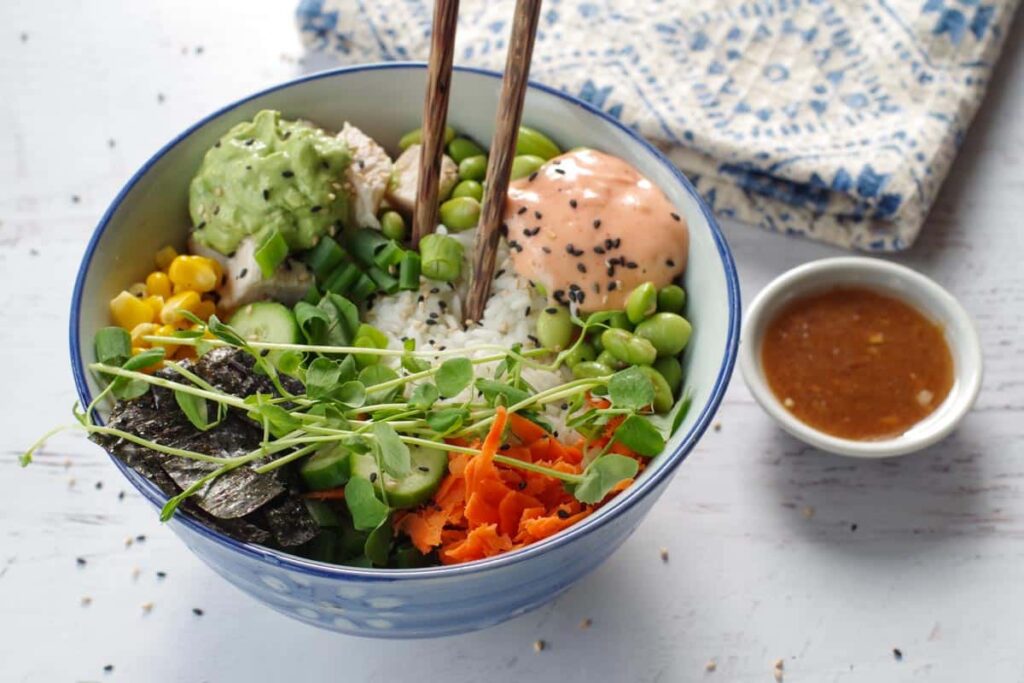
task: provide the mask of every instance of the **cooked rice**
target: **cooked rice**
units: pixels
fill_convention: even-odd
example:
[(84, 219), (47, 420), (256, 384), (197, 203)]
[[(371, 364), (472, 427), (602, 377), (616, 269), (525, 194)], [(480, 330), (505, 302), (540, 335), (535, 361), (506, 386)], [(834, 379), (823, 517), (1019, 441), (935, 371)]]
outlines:
[[(525, 351), (539, 346), (531, 337), (536, 327), (536, 318), (546, 302), (526, 281), (515, 274), (507, 246), (502, 242), (498, 249), (496, 275), (481, 324), (463, 328), (463, 302), (467, 295), (475, 229), (452, 235), (464, 245), (464, 260), (461, 280), (452, 284), (424, 280), (418, 292), (404, 291), (392, 296), (378, 297), (366, 311), (365, 321), (388, 334), (391, 348), (402, 349), (402, 339), (414, 339), (417, 350), (434, 349), (440, 351), (483, 345), (497, 345), (506, 349), (519, 342)], [(524, 367), (522, 377), (538, 392), (558, 385), (570, 379), (568, 370), (548, 371)], [(546, 414), (563, 439), (569, 436), (562, 419), (564, 412), (556, 404), (547, 406)], [(476, 366), (477, 376), (492, 376), (496, 363)], [(483, 349), (465, 353), (467, 357), (480, 357), (501, 352), (494, 349)], [(471, 399), (471, 390), (467, 389), (457, 400)], [(444, 226), (439, 226), (438, 233), (444, 233)]]

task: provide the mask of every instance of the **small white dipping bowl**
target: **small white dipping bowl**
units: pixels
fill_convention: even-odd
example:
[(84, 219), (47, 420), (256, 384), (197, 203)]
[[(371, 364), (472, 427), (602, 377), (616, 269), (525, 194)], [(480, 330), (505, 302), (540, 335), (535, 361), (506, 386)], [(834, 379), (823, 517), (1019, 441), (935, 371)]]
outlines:
[[(824, 451), (856, 457), (877, 458), (901, 455), (919, 450), (937, 442), (949, 434), (973, 405), (980, 389), (983, 372), (983, 363), (979, 340), (970, 316), (953, 296), (931, 279), (906, 267), (877, 259), (857, 257), (841, 257), (819, 260), (794, 268), (775, 279), (759, 293), (747, 311), (742, 332), (739, 361), (746, 384), (762, 408), (793, 436)], [(801, 421), (785, 408), (766, 382), (761, 359), (762, 340), (765, 329), (782, 309), (794, 300), (839, 286), (858, 286), (896, 297), (917, 309), (942, 328), (954, 362), (954, 383), (947, 397), (935, 411), (902, 434), (888, 439), (859, 441), (836, 437), (818, 430)]]

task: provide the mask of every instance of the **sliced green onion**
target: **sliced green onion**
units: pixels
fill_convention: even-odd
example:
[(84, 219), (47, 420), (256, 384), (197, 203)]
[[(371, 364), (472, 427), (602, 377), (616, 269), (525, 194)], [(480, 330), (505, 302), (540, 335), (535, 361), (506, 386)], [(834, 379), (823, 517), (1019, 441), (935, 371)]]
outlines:
[(403, 290), (412, 291), (418, 290), (420, 281), (421, 267), (421, 258), (418, 253), (411, 251), (406, 251), (399, 266), (399, 288)]
[(263, 237), (254, 254), (254, 259), (259, 267), (264, 278), (270, 278), (288, 255), (289, 249), (286, 241), (276, 228), (271, 228)]
[(360, 229), (353, 234), (348, 244), (354, 256), (363, 264), (367, 266), (377, 265), (375, 259), (376, 254), (387, 245), (391, 242), (378, 231), (371, 229)]
[(400, 264), (405, 252), (394, 240), (388, 242), (376, 251), (373, 260), (375, 265), (385, 270), (391, 266)]
[(359, 301), (364, 300), (372, 294), (377, 291), (378, 287), (376, 283), (366, 274), (361, 273), (349, 291), (349, 297), (354, 300)]
[(421, 268), (422, 274), (429, 279), (447, 282), (451, 282), (457, 279), (461, 272), (463, 253), (463, 246), (459, 241), (449, 236), (432, 233), (423, 237), (420, 242)]
[(346, 262), (332, 272), (327, 278), (324, 283), (324, 290), (338, 294), (345, 294), (362, 274), (359, 268), (351, 262)]
[(127, 360), (132, 357), (130, 333), (119, 327), (106, 327), (101, 329), (96, 333), (94, 341), (96, 358), (98, 362), (113, 365), (120, 366)]
[(322, 280), (342, 263), (347, 255), (343, 248), (331, 237), (326, 235), (321, 238), (317, 244), (307, 255), (306, 262), (317, 278)]
[(399, 281), (388, 273), (380, 268), (372, 267), (368, 269), (367, 273), (378, 288), (389, 294), (393, 294), (397, 292), (399, 288)]

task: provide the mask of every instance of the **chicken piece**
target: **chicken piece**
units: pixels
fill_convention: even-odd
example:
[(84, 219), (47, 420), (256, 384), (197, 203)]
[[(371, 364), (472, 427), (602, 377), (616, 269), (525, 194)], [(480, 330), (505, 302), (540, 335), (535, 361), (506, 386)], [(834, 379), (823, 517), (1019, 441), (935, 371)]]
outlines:
[(249, 303), (264, 300), (273, 300), (291, 306), (303, 298), (314, 281), (314, 277), (302, 262), (292, 259), (285, 260), (271, 278), (264, 278), (255, 258), (256, 242), (255, 237), (248, 237), (241, 242), (237, 250), (231, 256), (225, 256), (189, 237), (189, 249), (191, 253), (214, 259), (220, 263), (224, 271), (223, 283), (216, 291), (220, 298), (218, 306), (227, 312)]
[[(411, 214), (414, 210), (418, 186), (418, 175), (421, 152), (421, 144), (413, 144), (408, 147), (394, 163), (391, 180), (386, 197), (389, 204), (394, 208), (406, 214)], [(439, 198), (447, 197), (458, 180), (458, 166), (446, 155), (442, 155), (438, 194)]]
[(377, 214), (388, 187), (392, 171), (392, 162), (384, 149), (375, 141), (357, 128), (346, 122), (337, 137), (345, 142), (351, 155), (351, 161), (345, 171), (345, 184), (352, 197), (352, 213), (357, 227), (380, 229)]

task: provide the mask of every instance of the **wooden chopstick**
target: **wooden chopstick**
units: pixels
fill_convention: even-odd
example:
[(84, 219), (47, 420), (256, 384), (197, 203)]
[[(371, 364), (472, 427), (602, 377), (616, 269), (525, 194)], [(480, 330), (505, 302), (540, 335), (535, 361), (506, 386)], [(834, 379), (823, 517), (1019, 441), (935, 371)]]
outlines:
[(422, 143), (418, 180), (417, 197), (414, 211), (412, 235), (412, 245), (416, 247), (422, 237), (433, 232), (436, 225), (438, 188), (452, 73), (452, 68), (459, 0), (436, 0), (434, 10), (432, 35), (428, 69), (428, 79), (423, 112)]
[(530, 65), (542, 0), (517, 0), (502, 85), (495, 128), (486, 175), (487, 180), (480, 224), (475, 241), (472, 276), (465, 315), (467, 323), (480, 321), (489, 296), (495, 265), (496, 253), (501, 235), (500, 229), (527, 85)]

